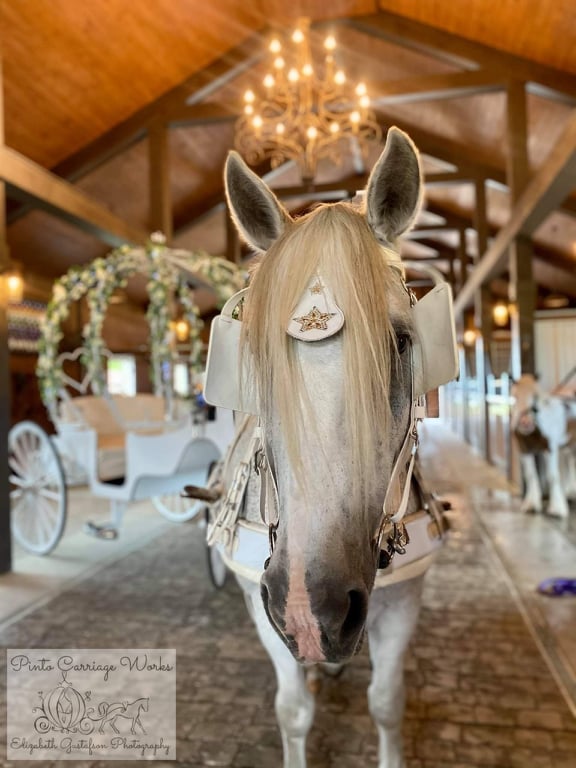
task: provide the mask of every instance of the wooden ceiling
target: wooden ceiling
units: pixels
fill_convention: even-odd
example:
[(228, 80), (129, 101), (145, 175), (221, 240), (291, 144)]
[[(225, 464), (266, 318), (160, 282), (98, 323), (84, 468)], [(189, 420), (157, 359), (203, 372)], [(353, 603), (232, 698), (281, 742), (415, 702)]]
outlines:
[[(572, 0), (471, 0), (467, 3), (450, 0), (345, 0), (284, 3), (276, 0), (242, 3), (231, 0), (157, 0), (148, 3), (27, 0), (3, 4), (0, 29), (4, 71), (6, 145), (67, 180), (140, 232), (153, 230), (166, 214), (155, 209), (169, 204), (175, 244), (222, 254), (227, 246), (221, 174), (226, 154), (233, 144), (233, 116), (240, 112), (242, 92), (262, 80), (261, 56), (271, 29), (305, 15), (314, 19), (319, 34), (334, 31), (349, 75), (368, 81), (382, 126), (399, 125), (411, 134), (424, 155), (428, 178), (426, 215), (404, 250), (408, 256), (433, 258), (457, 280), (464, 247), (471, 262), (480, 255), (470, 230), (474, 223), (478, 180), (486, 180), (488, 231), (493, 237), (506, 222), (513, 206), (508, 188), (510, 121), (506, 91), (512, 81), (527, 82), (527, 179), (539, 173), (573, 117), (576, 103), (576, 11)], [(8, 186), (8, 239), (13, 258), (23, 263), (27, 271), (53, 278), (74, 263), (85, 262), (107, 250), (101, 239), (42, 210), (13, 184)], [(576, 305), (576, 197), (567, 196), (535, 228), (535, 270), (542, 294), (564, 292)], [(340, 168), (322, 162), (316, 184), (349, 190), (363, 181), (347, 157)], [(300, 184), (294, 168), (287, 166), (269, 177), (271, 185), (285, 190)], [(150, 166), (167, 154), (169, 159), (161, 201)], [(300, 208), (305, 200), (293, 190), (286, 204)], [(164, 147), (162, 125), (169, 125)], [(455, 173), (447, 185), (446, 171)]]

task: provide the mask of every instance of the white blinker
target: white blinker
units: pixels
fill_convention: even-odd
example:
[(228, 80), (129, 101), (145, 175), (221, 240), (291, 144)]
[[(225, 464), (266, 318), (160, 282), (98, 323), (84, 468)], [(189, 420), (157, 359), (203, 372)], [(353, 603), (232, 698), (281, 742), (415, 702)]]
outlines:
[[(451, 288), (446, 282), (439, 283), (412, 307), (414, 330), (414, 399), (458, 377), (459, 367)], [(212, 320), (204, 393), (205, 400), (212, 405), (247, 413), (258, 414), (257, 392), (247, 370), (247, 360), (240, 370), (240, 343), (242, 323), (232, 317), (234, 310), (249, 289), (244, 289), (229, 299), (218, 316)], [(344, 316), (321, 277), (315, 277), (295, 309), (287, 331), (294, 338), (306, 341), (315, 341), (330, 337), (344, 326)]]
[(414, 397), (418, 397), (456, 378), (459, 372), (459, 365), (451, 287), (447, 282), (440, 282), (411, 308), (416, 336), (414, 340)]
[(310, 282), (293, 312), (286, 332), (295, 339), (311, 342), (327, 338), (337, 333), (344, 326), (344, 315), (336, 303), (331, 291), (320, 275), (315, 275)]
[(205, 382), (203, 395), (206, 402), (212, 405), (246, 413), (258, 414), (257, 398), (251, 378), (247, 374), (245, 360), (242, 373), (240, 369), (240, 345), (242, 322), (232, 317), (235, 308), (247, 293), (248, 289), (243, 289), (228, 300), (222, 309), (221, 314), (212, 320), (207, 360)]

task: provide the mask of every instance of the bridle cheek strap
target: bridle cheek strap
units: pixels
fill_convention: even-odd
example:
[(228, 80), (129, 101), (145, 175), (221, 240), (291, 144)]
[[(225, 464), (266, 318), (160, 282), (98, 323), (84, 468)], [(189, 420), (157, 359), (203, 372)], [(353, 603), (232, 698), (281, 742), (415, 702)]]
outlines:
[[(392, 525), (395, 529), (401, 523), (407, 512), (410, 494), (412, 478), (418, 446), (418, 436), (417, 425), (425, 416), (425, 401), (423, 396), (416, 398), (412, 396), (409, 426), (401, 448), (394, 464), (383, 504), (382, 516), (376, 537), (376, 552), (380, 551), (382, 547), (382, 540), (387, 529)], [(414, 377), (413, 364), (411, 365), (412, 393), (414, 392)]]
[(270, 528), (277, 528), (279, 517), (279, 497), (274, 459), (260, 423), (255, 431), (258, 444), (254, 460), (255, 473), (260, 477), (260, 497), (259, 504), (261, 521)]
[[(381, 551), (383, 537), (392, 525), (395, 538), (403, 534), (401, 523), (407, 512), (411, 488), (411, 483), (418, 446), (418, 436), (417, 425), (425, 416), (425, 396), (414, 397), (414, 376), (412, 363), (411, 383), (412, 387), (409, 426), (399, 453), (394, 464), (383, 504), (382, 517), (375, 539), (377, 552)], [(279, 520), (279, 497), (274, 460), (260, 424), (255, 431), (255, 439), (259, 442), (254, 461), (255, 469), (260, 478), (260, 515), (263, 523), (268, 527), (270, 544), (270, 555), (273, 552)]]

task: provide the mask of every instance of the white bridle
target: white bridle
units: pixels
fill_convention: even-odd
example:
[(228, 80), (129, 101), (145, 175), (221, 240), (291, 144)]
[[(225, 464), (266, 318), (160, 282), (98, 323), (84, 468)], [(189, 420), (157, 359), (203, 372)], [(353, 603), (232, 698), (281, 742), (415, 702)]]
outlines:
[[(425, 393), (458, 376), (458, 361), (451, 289), (436, 270), (424, 268), (434, 281), (434, 288), (418, 302), (404, 283), (402, 262), (394, 260), (391, 265), (401, 270), (404, 287), (409, 295), (416, 337), (410, 348), (411, 360), (411, 401), (408, 428), (393, 467), (374, 538), (374, 546), (380, 568), (386, 568), (396, 553), (403, 553), (409, 539), (403, 521), (407, 511), (418, 443), (418, 424), (425, 416)], [(242, 323), (233, 317), (234, 311), (249, 289), (244, 289), (226, 301), (220, 315), (212, 321), (204, 394), (205, 400), (212, 405), (258, 415), (258, 402), (255, 391), (241, 367), (240, 346)], [(228, 496), (231, 501), (224, 503), (212, 529), (212, 539), (218, 531), (229, 530), (232, 519), (237, 517), (242, 496), (248, 481), (252, 461), (260, 479), (260, 513), (262, 521), (268, 528), (270, 555), (274, 548), (280, 513), (279, 495), (273, 457), (262, 428), (259, 424), (251, 439), (248, 454), (240, 464)]]

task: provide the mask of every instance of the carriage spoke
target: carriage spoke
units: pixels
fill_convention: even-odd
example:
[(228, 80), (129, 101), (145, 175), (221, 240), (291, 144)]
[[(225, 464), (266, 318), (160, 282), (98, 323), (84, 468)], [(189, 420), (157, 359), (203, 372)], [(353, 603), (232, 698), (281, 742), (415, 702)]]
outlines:
[(24, 445), (23, 446), (22, 441), (19, 437), (18, 439), (16, 439), (11, 447), (13, 453), (17, 460), (21, 465), (21, 466), (26, 467), (28, 463), (28, 457)]
[(41, 487), (38, 491), (39, 494), (46, 499), (49, 499), (56, 502), (59, 502), (61, 497), (60, 493), (45, 487)]
[(21, 495), (17, 497), (11, 496), (11, 498), (17, 498), (16, 504), (12, 507), (11, 512), (12, 517), (15, 518), (20, 514), (23, 507), (27, 505), (27, 497)]
[(31, 422), (22, 422), (14, 426), (9, 437), (10, 453), (9, 462), (10, 470), (9, 477), (11, 484), (12, 525), (14, 534), (19, 543), (26, 549), (37, 554), (48, 554), (57, 543), (64, 527), (67, 503), (65, 482), (58, 455), (50, 438), (39, 426)]
[(23, 478), (17, 475), (10, 475), (9, 478), (9, 482), (19, 487), (22, 487), (26, 485), (26, 483)]
[(13, 452), (8, 461), (9, 465), (13, 472), (20, 476), (25, 476), (27, 473), (27, 465), (22, 463)]
[(38, 515), (38, 519), (43, 536), (43, 541), (47, 542), (51, 538), (53, 527), (52, 525), (53, 515), (56, 510), (47, 502), (43, 499), (39, 499), (40, 504), (38, 505), (42, 507), (42, 512)]

